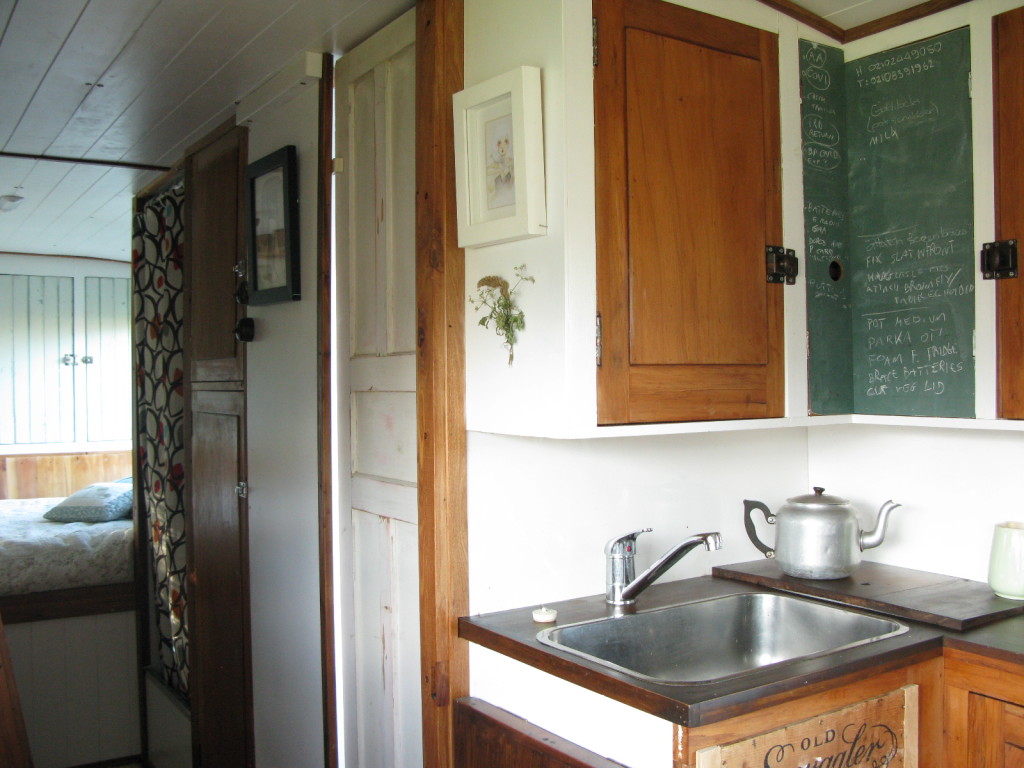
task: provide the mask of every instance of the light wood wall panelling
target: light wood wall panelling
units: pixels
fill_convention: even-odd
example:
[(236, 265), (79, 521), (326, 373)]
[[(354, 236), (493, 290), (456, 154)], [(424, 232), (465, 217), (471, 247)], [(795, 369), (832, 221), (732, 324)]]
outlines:
[(132, 451), (127, 451), (86, 453), (13, 455), (0, 456), (0, 499), (55, 497), (67, 496), (92, 483), (99, 482), (113, 482), (132, 475)]

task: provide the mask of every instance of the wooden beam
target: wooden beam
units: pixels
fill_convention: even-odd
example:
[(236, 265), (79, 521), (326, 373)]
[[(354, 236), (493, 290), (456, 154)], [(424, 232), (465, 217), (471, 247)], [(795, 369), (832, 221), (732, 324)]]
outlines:
[(968, 2), (970, 0), (928, 0), (928, 1), (904, 10), (846, 30), (842, 42), (847, 43), (859, 39), (905, 24)]
[(840, 42), (844, 42), (845, 30), (820, 16), (789, 0), (760, 0), (761, 3), (795, 19), (800, 22), (827, 35)]
[(454, 701), (468, 693), (468, 643), (457, 638), (457, 620), (468, 608), (468, 568), (466, 534), (466, 470), (464, 313), (465, 309), (463, 252), (457, 247), (451, 95), (463, 87), (463, 0), (417, 0), (416, 252), (418, 483), (421, 656), (424, 768), (448, 768), (454, 764)]
[(317, 231), (318, 273), (317, 277), (318, 423), (318, 505), (320, 580), (321, 587), (320, 602), (325, 768), (338, 768), (338, 724), (335, 643), (335, 624), (333, 579), (334, 561), (333, 557), (332, 456), (332, 427), (335, 416), (331, 410), (332, 374), (331, 338), (334, 319), (331, 312), (331, 289), (333, 281), (331, 215), (333, 204), (333, 130), (334, 122), (333, 55), (324, 52), (319, 90)]

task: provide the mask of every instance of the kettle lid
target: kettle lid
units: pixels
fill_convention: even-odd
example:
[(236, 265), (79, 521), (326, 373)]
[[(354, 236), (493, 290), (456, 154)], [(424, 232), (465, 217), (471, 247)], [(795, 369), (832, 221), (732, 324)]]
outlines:
[(838, 496), (824, 493), (824, 488), (820, 487), (814, 487), (812, 494), (805, 494), (788, 499), (788, 503), (799, 504), (832, 505), (849, 505), (848, 500)]

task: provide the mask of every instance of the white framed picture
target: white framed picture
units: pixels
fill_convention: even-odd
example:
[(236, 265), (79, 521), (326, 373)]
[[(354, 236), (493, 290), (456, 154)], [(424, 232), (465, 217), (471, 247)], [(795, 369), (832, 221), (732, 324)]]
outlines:
[(522, 66), (453, 95), (458, 225), (458, 245), (464, 248), (473, 248), (546, 234), (546, 225), (540, 68)]

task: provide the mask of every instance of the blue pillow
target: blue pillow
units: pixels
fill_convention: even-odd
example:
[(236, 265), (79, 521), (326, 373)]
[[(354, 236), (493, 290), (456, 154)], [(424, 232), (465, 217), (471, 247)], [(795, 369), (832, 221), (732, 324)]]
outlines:
[(133, 487), (130, 483), (96, 483), (79, 490), (56, 505), (43, 515), (45, 519), (56, 522), (105, 522), (127, 518), (131, 516), (133, 496)]

